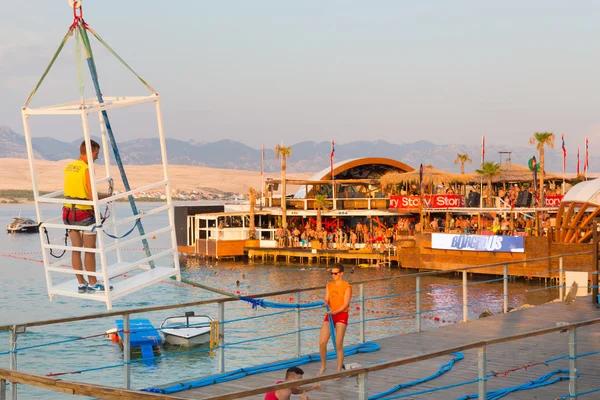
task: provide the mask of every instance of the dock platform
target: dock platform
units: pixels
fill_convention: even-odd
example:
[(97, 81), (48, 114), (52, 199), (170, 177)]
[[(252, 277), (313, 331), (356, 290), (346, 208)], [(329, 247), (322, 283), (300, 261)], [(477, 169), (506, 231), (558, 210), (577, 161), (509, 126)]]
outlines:
[(368, 266), (375, 266), (378, 262), (382, 265), (397, 265), (397, 258), (394, 250), (346, 250), (299, 248), (288, 247), (284, 248), (246, 248), (249, 260), (260, 260), (261, 262), (270, 261), (283, 261), (288, 263), (293, 262), (312, 264), (331, 264), (340, 262), (348, 265), (348, 263), (358, 265), (364, 264)]
[[(556, 327), (558, 323), (576, 323), (600, 318), (600, 311), (592, 302), (591, 297), (577, 297), (574, 303), (555, 302), (518, 311), (446, 326), (429, 330), (390, 337), (376, 341), (382, 347), (379, 351), (346, 357), (345, 363), (357, 363), (364, 366), (435, 352), (480, 341), (489, 340), (527, 333), (536, 330)], [(488, 378), (488, 391), (524, 384), (557, 369), (569, 370), (569, 357), (545, 364), (541, 362), (569, 354), (570, 333), (566, 331), (546, 334), (487, 346), (486, 372), (497, 374)], [(474, 383), (430, 393), (418, 393), (425, 390), (478, 379), (478, 350), (472, 349), (463, 352), (465, 359), (457, 362), (450, 371), (432, 380), (410, 388), (401, 390), (389, 396), (407, 395), (411, 399), (456, 399), (466, 395), (477, 393), (478, 385)], [(429, 376), (438, 371), (441, 365), (451, 360), (452, 356), (448, 355), (407, 365), (368, 373), (368, 395), (372, 396), (387, 390), (398, 384), (409, 382)], [(247, 390), (270, 386), (283, 379), (286, 371), (276, 371), (197, 389), (182, 391), (175, 395), (181, 398), (208, 399)], [(321, 382), (323, 390), (307, 392), (311, 400), (358, 399), (358, 385), (356, 377)], [(580, 373), (577, 383), (577, 393), (600, 389), (600, 353), (576, 359), (577, 368)], [(569, 379), (546, 386), (513, 393), (506, 397), (512, 399), (555, 399), (569, 394)], [(600, 351), (600, 324), (576, 328), (577, 354)], [(312, 363), (301, 367), (305, 372), (304, 378), (314, 377), (319, 368), (319, 363)], [(335, 371), (335, 360), (329, 360), (327, 374)], [(581, 398), (597, 398), (600, 392), (595, 392)], [(263, 394), (244, 398), (257, 400), (265, 398)]]

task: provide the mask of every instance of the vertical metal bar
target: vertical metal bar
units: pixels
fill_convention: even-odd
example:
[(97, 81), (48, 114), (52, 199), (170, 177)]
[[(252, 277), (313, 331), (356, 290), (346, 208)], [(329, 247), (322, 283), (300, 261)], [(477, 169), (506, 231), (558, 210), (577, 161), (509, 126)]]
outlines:
[(359, 374), (357, 379), (358, 381), (358, 399), (361, 400), (368, 400), (368, 373), (362, 373), (364, 374)]
[[(13, 370), (17, 370), (17, 340), (16, 325), (13, 325), (9, 331), (9, 348), (11, 352), (9, 360), (9, 369)], [(10, 387), (11, 400), (17, 400), (17, 383), (13, 382)]]
[(576, 380), (577, 366), (577, 349), (576, 332), (576, 328), (570, 328), (569, 331), (569, 369), (570, 373), (569, 386), (569, 392), (570, 398), (577, 397), (577, 384)]
[(0, 379), (0, 400), (7, 400), (6, 393), (6, 387), (7, 387), (5, 379)]
[(365, 309), (364, 284), (361, 283), (359, 286), (360, 313), (360, 340), (361, 344), (366, 342), (366, 338), (365, 313)]
[(126, 313), (123, 317), (123, 340), (124, 362), (124, 387), (129, 390), (131, 387), (130, 362), (130, 340), (131, 336), (130, 327), (130, 315)]
[(468, 320), (468, 303), (467, 284), (468, 284), (467, 279), (467, 271), (463, 269), (463, 318), (463, 322), (467, 322)]
[(297, 307), (296, 310), (295, 318), (296, 326), (296, 345), (295, 354), (296, 358), (299, 358), (301, 354), (301, 331), (300, 333), (301, 325), (301, 315), (300, 311), (301, 311), (299, 304), (300, 304), (300, 297), (301, 293), (300, 292), (296, 292), (295, 294)]
[(486, 345), (482, 345), (484, 346), (478, 347), (478, 400), (486, 400), (487, 392), (487, 386), (486, 363)]
[(562, 255), (560, 258), (559, 256), (559, 299), (561, 302), (564, 298), (565, 285), (564, 278), (563, 259)]
[(421, 277), (417, 275), (416, 280), (416, 294), (415, 292), (416, 298), (416, 328), (417, 332), (421, 332), (422, 328), (421, 313)]
[(221, 301), (218, 305), (218, 310), (219, 332), (219, 336), (218, 340), (219, 344), (219, 373), (225, 373), (225, 359), (224, 336), (224, 329), (225, 307), (224, 309), (225, 303)]
[[(156, 106), (157, 122), (159, 134), (159, 138), (161, 147), (161, 155), (163, 170), (163, 176), (165, 181), (167, 182), (165, 186), (165, 192), (167, 203), (169, 207), (168, 213), (171, 239), (171, 244), (173, 248), (177, 249), (177, 241), (175, 229), (175, 220), (171, 186), (168, 173), (168, 160), (166, 148), (166, 141), (164, 133), (164, 128), (159, 95), (155, 94), (156, 98)], [(181, 276), (178, 252), (173, 252), (173, 264), (176, 271), (176, 277), (177, 281), (181, 281)]]
[[(38, 224), (45, 220), (42, 215), (42, 210), (39, 203), (39, 198), (38, 177), (35, 164), (34, 151), (33, 151), (29, 121), (29, 116), (26, 110), (22, 110), (22, 115), (24, 127), (24, 131), (26, 142), (30, 172), (32, 180), (32, 185), (35, 207)], [(46, 281), (49, 299), (51, 301), (53, 300), (52, 289), (52, 277), (50, 272), (45, 268), (49, 265), (48, 254), (47, 252), (43, 247), (45, 243), (43, 224), (39, 228), (39, 236), (41, 245), (43, 261), (44, 261)]]
[(503, 288), (503, 297), (504, 303), (503, 308), (503, 312), (506, 313), (508, 312), (508, 264), (504, 264)]
[(598, 238), (599, 240), (598, 231), (598, 227), (599, 219), (595, 218), (592, 222), (593, 244), (593, 252), (592, 256), (593, 260), (593, 265), (592, 272), (593, 270), (592, 279), (592, 304), (599, 304), (598, 297), (599, 291), (598, 286), (599, 282), (598, 256)]

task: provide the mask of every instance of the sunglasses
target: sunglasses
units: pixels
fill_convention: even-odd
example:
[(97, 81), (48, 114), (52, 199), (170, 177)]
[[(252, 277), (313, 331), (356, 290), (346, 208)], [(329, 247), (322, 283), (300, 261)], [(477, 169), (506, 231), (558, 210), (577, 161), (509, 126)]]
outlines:
[(331, 272), (331, 275), (337, 275), (341, 273), (342, 272)]

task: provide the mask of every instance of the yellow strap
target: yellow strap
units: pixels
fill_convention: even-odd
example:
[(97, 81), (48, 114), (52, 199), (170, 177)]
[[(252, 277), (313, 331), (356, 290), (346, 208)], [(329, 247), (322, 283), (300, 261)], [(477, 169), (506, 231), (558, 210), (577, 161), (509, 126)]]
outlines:
[(219, 321), (217, 320), (212, 320), (210, 326), (210, 334), (209, 345), (211, 350), (209, 351), (210, 356), (215, 356), (214, 350), (212, 349), (215, 349), (219, 347)]

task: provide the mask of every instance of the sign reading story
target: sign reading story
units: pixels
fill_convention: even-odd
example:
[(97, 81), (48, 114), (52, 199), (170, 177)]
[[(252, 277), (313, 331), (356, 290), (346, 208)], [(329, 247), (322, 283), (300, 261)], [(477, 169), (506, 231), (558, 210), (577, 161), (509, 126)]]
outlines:
[(509, 252), (524, 253), (524, 236), (500, 236), (452, 234), (432, 233), (432, 249), (493, 252)]
[(545, 207), (559, 207), (563, 197), (562, 195), (555, 195), (551, 196), (545, 196), (544, 201), (545, 203)]
[[(422, 208), (440, 208), (438, 209), (457, 208), (464, 207), (464, 196), (460, 195), (424, 195), (422, 198)], [(390, 208), (401, 209), (419, 209), (420, 196), (390, 196)]]

